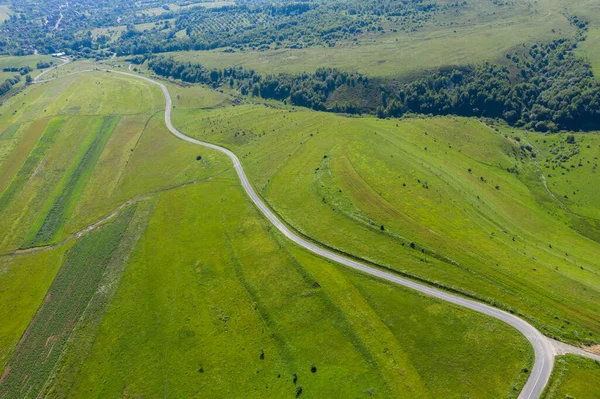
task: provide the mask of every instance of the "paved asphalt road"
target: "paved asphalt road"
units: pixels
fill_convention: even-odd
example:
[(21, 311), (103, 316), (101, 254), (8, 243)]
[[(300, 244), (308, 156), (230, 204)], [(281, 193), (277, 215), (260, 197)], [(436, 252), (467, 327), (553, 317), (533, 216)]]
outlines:
[[(304, 248), (322, 257), (362, 272), (417, 291), (429, 296), (464, 307), (500, 320), (512, 326), (522, 333), (534, 348), (535, 356), (534, 366), (526, 383), (518, 398), (523, 399), (536, 399), (540, 397), (548, 382), (552, 372), (555, 356), (567, 353), (573, 353), (600, 361), (600, 356), (587, 352), (582, 349), (547, 338), (534, 327), (525, 321), (509, 313), (484, 304), (445, 292), (366, 265), (322, 248), (298, 236), (282, 223), (255, 192), (243, 169), (242, 164), (234, 153), (222, 147), (191, 138), (181, 133), (172, 125), (171, 118), (172, 102), (168, 89), (161, 83), (143, 76), (119, 71), (104, 69), (103, 71), (124, 75), (144, 80), (160, 87), (166, 99), (165, 116), (165, 123), (170, 132), (179, 138), (191, 143), (219, 151), (227, 155), (233, 162), (235, 169), (246, 192), (252, 201), (274, 226), (289, 239)], [(37, 76), (36, 83), (47, 82), (37, 80), (48, 71)], [(69, 61), (63, 60), (65, 64)]]
[(229, 156), (245, 190), (252, 201), (274, 226), (289, 239), (304, 248), (322, 257), (362, 272), (417, 291), (422, 293), (484, 314), (500, 320), (512, 326), (518, 330), (526, 337), (533, 347), (535, 352), (535, 364), (528, 379), (518, 399), (536, 399), (540, 397), (550, 377), (554, 362), (554, 349), (551, 343), (535, 328), (523, 320), (509, 313), (484, 304), (451, 294), (383, 271), (344, 257), (320, 247), (298, 236), (279, 220), (256, 193), (244, 171), (241, 163), (237, 156), (229, 150), (213, 144), (204, 142), (188, 137), (177, 130), (172, 124), (171, 119), (172, 101), (168, 89), (161, 83), (142, 76), (116, 71), (111, 72), (139, 78), (159, 86), (162, 90), (166, 100), (165, 117), (165, 123), (170, 132), (182, 140), (219, 151)]

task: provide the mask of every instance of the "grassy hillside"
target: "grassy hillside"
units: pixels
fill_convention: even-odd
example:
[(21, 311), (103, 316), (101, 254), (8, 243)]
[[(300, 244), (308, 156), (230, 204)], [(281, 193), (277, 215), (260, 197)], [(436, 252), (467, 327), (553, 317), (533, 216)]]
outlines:
[[(566, 135), (548, 137), (520, 132), (500, 133), (475, 120), (456, 118), (381, 120), (370, 118), (348, 118), (329, 114), (256, 105), (245, 105), (202, 112), (178, 106), (175, 110), (175, 122), (185, 133), (229, 147), (240, 156), (255, 186), (275, 211), (298, 231), (330, 247), (388, 268), (462, 292), (525, 316), (547, 334), (572, 342), (599, 342), (600, 324), (595, 316), (599, 310), (600, 284), (596, 259), (598, 250), (597, 196), (593, 195), (594, 164), (599, 151), (597, 134), (575, 135), (583, 167), (570, 168), (570, 163), (546, 161), (546, 151), (557, 151), (566, 141)], [(565, 167), (572, 171), (558, 177), (545, 170), (545, 162), (560, 170)], [(562, 198), (567, 187), (580, 193)], [(549, 192), (543, 186), (542, 171), (547, 175)], [(558, 147), (548, 147), (556, 140)]]
[[(144, 82), (99, 71), (75, 76), (61, 72), (63, 79), (30, 87), (3, 104), (0, 121), (3, 131), (0, 162), (0, 232), (0, 314), (11, 320), (0, 327), (0, 361), (3, 371), (0, 392), (21, 398), (25, 391), (47, 393), (49, 397), (163, 396), (227, 396), (276, 397), (299, 394), (321, 397), (343, 390), (350, 396), (373, 393), (385, 397), (459, 397), (465, 392), (474, 397), (514, 397), (524, 382), (533, 357), (524, 337), (499, 322), (353, 273), (305, 253), (276, 234), (247, 201), (225, 157), (176, 139), (166, 131), (162, 120), (164, 100), (158, 89)], [(233, 103), (226, 95), (194, 87), (174, 89), (175, 106), (207, 112)], [(13, 255), (21, 247), (59, 244), (39, 253), (35, 247)], [(96, 228), (81, 238), (72, 235), (92, 224)], [(38, 243), (29, 240), (49, 230)], [(71, 71), (85, 68), (72, 64)]]
[[(222, 50), (174, 53), (176, 59), (198, 62), (208, 67), (221, 67), (239, 65), (265, 73), (289, 72), (294, 73), (307, 71), (312, 72), (319, 67), (333, 67), (349, 71), (357, 71), (371, 76), (384, 77), (406, 77), (423, 74), (425, 70), (453, 66), (463, 66), (482, 61), (501, 61), (507, 53), (536, 42), (545, 42), (575, 33), (564, 14), (565, 10), (561, 1), (551, 0), (516, 2), (502, 2), (487, 0), (475, 0), (456, 11), (438, 15), (414, 31), (389, 31), (384, 34), (366, 34), (355, 40), (339, 43), (334, 47), (311, 47), (300, 49), (289, 48), (258, 51), (245, 50), (231, 53)], [(594, 6), (579, 0), (577, 10), (585, 11)]]
[(543, 395), (543, 399), (566, 398), (588, 399), (597, 398), (600, 394), (600, 386), (597, 381), (600, 381), (600, 364), (596, 361), (590, 359), (586, 359), (575, 355), (567, 355), (558, 357), (553, 374), (551, 382)]

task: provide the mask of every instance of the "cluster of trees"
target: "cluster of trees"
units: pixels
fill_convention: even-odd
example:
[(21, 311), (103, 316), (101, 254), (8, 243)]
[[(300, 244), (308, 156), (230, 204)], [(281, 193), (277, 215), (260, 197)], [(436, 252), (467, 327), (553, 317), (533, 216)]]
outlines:
[[(0, 85), (0, 96), (1, 96), (9, 92), (13, 87), (15, 85), (21, 81), (21, 79), (20, 75), (14, 75), (16, 76), (7, 79), (1, 84)], [(30, 74), (26, 76), (30, 77)]]
[(21, 67), (7, 67), (3, 68), (3, 72), (17, 72), (22, 76), (26, 75), (32, 71), (33, 70), (31, 67), (27, 66), (23, 66)]
[[(311, 74), (305, 73), (296, 75), (282, 74), (263, 76), (253, 71), (238, 67), (230, 67), (222, 69), (208, 69), (201, 65), (188, 62), (178, 62), (172, 58), (152, 56), (148, 58), (148, 67), (155, 73), (161, 76), (182, 80), (186, 82), (207, 84), (216, 87), (227, 85), (231, 88), (238, 89), (242, 94), (288, 102), (289, 104), (306, 107), (317, 110), (327, 110), (338, 111), (342, 109), (328, 107), (327, 101), (331, 94), (343, 86), (366, 86), (370, 83), (368, 78), (358, 74), (342, 72), (329, 68), (322, 68)], [(131, 60), (136, 63), (144, 62), (147, 57), (136, 57)]]
[(41, 61), (37, 63), (36, 66), (37, 69), (43, 69), (50, 68), (53, 64), (54, 63), (50, 62)]
[[(12, 0), (13, 16), (3, 23), (0, 32), (0, 53), (18, 55), (32, 54), (36, 51), (42, 54), (65, 52), (70, 55), (101, 58), (112, 54), (129, 55), (175, 51), (227, 48), (231, 51), (248, 48), (260, 50), (283, 47), (295, 48), (319, 45), (335, 46), (338, 41), (354, 39), (363, 34), (378, 34), (392, 30), (415, 30), (437, 13), (463, 6), (458, 2), (440, 3), (435, 0), (396, 1), (392, 0), (351, 0), (340, 2), (336, 0), (273, 1), (236, 1), (235, 5), (209, 8), (200, 6), (169, 9), (161, 0), (150, 0), (139, 3), (126, 0), (44, 0)], [(94, 28), (107, 28), (127, 25), (124, 32), (116, 37), (105, 34), (91, 34)], [(188, 0), (172, 0), (172, 5), (190, 5)], [(135, 25), (154, 23), (154, 28), (137, 29)], [(161, 8), (161, 13), (148, 12), (153, 8)]]
[[(503, 66), (486, 63), (473, 68), (458, 70), (442, 71), (399, 88), (382, 91), (382, 103), (378, 110), (379, 117), (398, 116), (408, 112), (442, 115), (449, 114), (502, 118), (510, 124), (541, 131), (600, 129), (600, 87), (586, 61), (574, 55), (577, 40), (560, 39), (547, 44), (535, 44), (524, 54), (507, 54), (508, 66)], [(573, 21), (582, 30), (586, 28), (586, 24), (575, 17)]]
[[(129, 23), (133, 24), (146, 23), (165, 17), (140, 13), (140, 7), (160, 7), (164, 2), (157, 0), (145, 0), (142, 5), (126, 0), (46, 0), (10, 0), (10, 7), (13, 12), (9, 19), (3, 22), (0, 31), (0, 54), (29, 55), (38, 52), (42, 54), (50, 54), (60, 52), (66, 52), (71, 55), (92, 56), (105, 56), (111, 54), (110, 44), (102, 37), (94, 37), (91, 32), (94, 28), (101, 28), (112, 27)], [(183, 3), (183, 0), (173, 0), (172, 3)]]

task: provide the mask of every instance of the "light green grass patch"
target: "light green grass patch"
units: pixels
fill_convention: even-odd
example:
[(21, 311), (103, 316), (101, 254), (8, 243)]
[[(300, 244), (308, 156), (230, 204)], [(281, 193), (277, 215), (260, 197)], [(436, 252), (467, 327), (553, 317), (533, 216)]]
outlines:
[(0, 196), (0, 212), (4, 211), (8, 205), (20, 191), (30, 178), (32, 174), (37, 167), (48, 150), (52, 145), (56, 137), (63, 127), (64, 122), (64, 118), (57, 117), (51, 120), (40, 139), (35, 146), (14, 178)]
[(63, 261), (64, 253), (68, 246), (58, 249), (31, 255), (9, 256), (0, 256), (0, 317), (3, 321), (0, 325), (0, 369), (3, 371), (16, 346), (46, 295), (56, 273), (59, 269)]
[(0, 23), (1, 23), (9, 19), (13, 12), (12, 11), (8, 5), (0, 5)]
[(542, 396), (545, 399), (591, 399), (600, 397), (600, 363), (596, 361), (575, 355), (567, 355), (557, 357), (551, 380), (547, 388)]
[(7, 128), (1, 133), (0, 134), (0, 141), (2, 141), (11, 140), (19, 130), (21, 126), (18, 124), (13, 124), (15, 125), (11, 125)]
[[(88, 132), (89, 144), (79, 151), (79, 156), (75, 157), (73, 162), (54, 192), (48, 199), (44, 208), (39, 228), (26, 242), (25, 247), (39, 246), (49, 244), (56, 236), (66, 221), (86, 185), (91, 174), (106, 144), (119, 120), (115, 115), (110, 117), (98, 118), (92, 122)], [(37, 229), (38, 222), (32, 228)]]
[(595, 77), (598, 79), (600, 78), (600, 28), (591, 28), (587, 34), (587, 38), (584, 42), (580, 43), (578, 49), (576, 50), (579, 55), (584, 57), (589, 60)]

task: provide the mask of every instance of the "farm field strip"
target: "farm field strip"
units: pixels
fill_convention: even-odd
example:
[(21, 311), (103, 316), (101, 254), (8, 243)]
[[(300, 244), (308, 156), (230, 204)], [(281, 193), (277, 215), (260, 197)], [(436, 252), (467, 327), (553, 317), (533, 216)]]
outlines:
[(45, 246), (22, 249), (12, 252), (0, 253), (0, 257), (5, 257), (35, 254), (50, 251), (63, 246), (101, 227), (115, 218), (126, 208), (131, 205), (134, 205), (151, 200), (156, 196), (162, 193), (180, 189), (206, 181), (211, 180), (229, 171), (225, 170), (203, 179), (196, 180), (183, 184), (165, 188), (160, 190), (136, 196), (120, 205), (111, 213), (99, 220), (85, 227), (69, 236), (61, 242), (54, 244)]
[(64, 124), (64, 118), (58, 117), (52, 119), (48, 124), (43, 134), (13, 179), (8, 186), (2, 193), (0, 197), (0, 212), (5, 210), (7, 206), (24, 186), (31, 176), (54, 141)]
[(75, 243), (51, 286), (45, 299), (16, 348), (0, 380), (0, 396), (5, 397), (37, 396), (61, 356), (62, 350), (78, 320), (95, 292), (113, 253), (117, 248), (127, 228), (135, 210), (134, 206), (127, 210), (111, 224), (91, 233)]
[(44, 210), (41, 215), (42, 219), (34, 224), (32, 234), (25, 243), (24, 248), (46, 245), (51, 242), (57, 234), (84, 188), (94, 167), (120, 118), (113, 116), (95, 120), (89, 130), (91, 141), (80, 156), (74, 158), (74, 162), (44, 206)]

